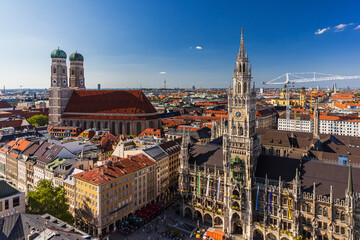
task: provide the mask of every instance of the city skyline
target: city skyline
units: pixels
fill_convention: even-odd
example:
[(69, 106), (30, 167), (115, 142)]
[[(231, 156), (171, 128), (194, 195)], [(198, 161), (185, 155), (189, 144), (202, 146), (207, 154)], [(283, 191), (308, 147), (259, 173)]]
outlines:
[[(151, 3), (147, 1), (125, 2), (114, 2), (103, 4), (82, 1), (66, 2), (59, 6), (55, 3), (38, 1), (28, 4), (24, 2), (0, 3), (1, 21), (0, 28), (4, 37), (0, 39), (4, 56), (0, 63), (3, 67), (0, 83), (8, 88), (48, 88), (50, 80), (50, 52), (59, 46), (69, 55), (77, 50), (85, 57), (85, 76), (88, 88), (96, 88), (98, 83), (104, 88), (142, 88), (162, 87), (165, 76), (168, 88), (189, 88), (194, 85), (198, 88), (224, 88), (232, 78), (232, 66), (239, 47), (241, 26), (245, 28), (246, 49), (251, 52), (249, 59), (253, 68), (253, 76), (257, 87), (261, 87), (261, 82), (270, 80), (286, 72), (314, 71), (346, 75), (358, 75), (358, 66), (360, 62), (358, 58), (360, 34), (360, 23), (356, 11), (360, 4), (354, 1), (347, 1), (341, 5), (329, 3), (312, 3), (310, 8), (307, 3), (247, 3), (230, 2), (226, 4), (203, 1), (192, 2), (188, 1), (176, 2), (157, 1)], [(360, 87), (356, 81), (337, 82), (338, 87)], [(325, 82), (318, 85), (323, 87), (331, 86), (336, 82)], [(306, 87), (313, 87), (319, 84), (306, 84)]]

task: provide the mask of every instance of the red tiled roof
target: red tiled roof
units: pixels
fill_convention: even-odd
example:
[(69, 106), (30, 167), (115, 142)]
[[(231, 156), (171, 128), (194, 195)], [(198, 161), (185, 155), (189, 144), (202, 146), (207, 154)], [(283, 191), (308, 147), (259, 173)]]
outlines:
[(5, 108), (12, 108), (12, 106), (6, 101), (0, 101), (0, 109)]
[[(64, 113), (64, 118), (85, 118), (108, 119), (128, 119), (130, 116), (105, 116), (108, 114), (130, 114), (128, 115), (137, 114), (145, 114), (158, 113), (151, 103), (143, 93), (142, 91), (138, 90), (75, 90), (72, 94)], [(158, 114), (154, 116), (132, 116), (131, 119), (137, 119), (144, 118), (149, 119), (158, 118)], [(106, 114), (101, 116), (97, 115), (91, 116), (91, 113), (102, 114)], [(73, 115), (73, 113), (81, 113), (78, 115)], [(89, 115), (81, 115), (85, 113), (89, 113)]]
[(143, 154), (138, 154), (131, 157), (122, 159), (117, 157), (110, 157), (106, 160), (110, 160), (111, 162), (99, 167), (74, 175), (74, 177), (88, 182), (94, 184), (101, 184), (106, 182), (111, 181), (121, 176), (138, 170), (144, 167), (149, 166), (155, 164), (155, 162)]
[(160, 129), (148, 128), (146, 128), (143, 132), (139, 134), (139, 137), (145, 136), (149, 136), (162, 137), (162, 134)]

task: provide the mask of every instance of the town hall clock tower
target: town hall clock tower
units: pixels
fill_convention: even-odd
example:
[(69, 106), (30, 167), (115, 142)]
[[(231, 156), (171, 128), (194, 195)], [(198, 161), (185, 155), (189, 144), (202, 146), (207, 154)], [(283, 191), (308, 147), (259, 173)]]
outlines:
[[(242, 214), (241, 220), (248, 229), (244, 229), (245, 232), (250, 232), (250, 228), (252, 221), (253, 202), (252, 197), (253, 193), (252, 184), (257, 159), (260, 153), (260, 138), (256, 133), (256, 95), (255, 84), (251, 87), (251, 68), (250, 68), (247, 54), (245, 50), (243, 32), (242, 27), (241, 36), (241, 40), (239, 52), (237, 57), (233, 75), (233, 88), (229, 90), (229, 98), (228, 111), (229, 113), (227, 134), (223, 137), (229, 138), (226, 141), (228, 145), (228, 154), (225, 154), (227, 159), (224, 159), (224, 163), (225, 169), (229, 174), (227, 181), (229, 187), (227, 196), (230, 198), (226, 201), (230, 205), (232, 200), (230, 196), (233, 191), (238, 191), (241, 196), (241, 205), (244, 207), (246, 214)], [(229, 215), (231, 217), (233, 209), (229, 208)]]

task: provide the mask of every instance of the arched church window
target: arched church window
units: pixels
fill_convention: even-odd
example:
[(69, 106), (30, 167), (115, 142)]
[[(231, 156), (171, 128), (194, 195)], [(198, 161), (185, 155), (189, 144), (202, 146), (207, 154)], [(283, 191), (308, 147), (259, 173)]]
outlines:
[(340, 218), (340, 214), (338, 210), (336, 210), (335, 215), (335, 219), (339, 219)]
[(87, 122), (85, 120), (83, 123), (83, 128), (86, 129), (87, 129)]
[(100, 122), (97, 122), (97, 130), (100, 130)]
[(71, 120), (70, 119), (69, 126), (73, 126), (73, 121)]
[(111, 131), (112, 134), (115, 134), (115, 122), (112, 122)]
[(90, 127), (91, 129), (94, 128), (94, 122), (92, 120), (90, 123)]
[(139, 122), (137, 122), (137, 134), (138, 136), (141, 132), (141, 123)]
[(122, 130), (123, 125), (122, 127), (122, 122), (120, 122), (119, 125), (119, 133), (122, 134), (123, 132), (123, 128)]
[(328, 213), (327, 215), (327, 208), (325, 206), (323, 209), (323, 216), (327, 217)]
[(319, 206), (318, 209), (318, 215), (322, 215), (323, 214), (323, 210), (321, 206)]
[(129, 134), (130, 136), (130, 122), (127, 122), (126, 131), (128, 136)]
[(71, 74), (74, 75), (74, 71), (73, 69)]
[(248, 92), (247, 91), (247, 84), (248, 83), (244, 82), (244, 93)]
[(239, 82), (238, 87), (238, 93), (241, 93), (241, 84)]
[(109, 122), (105, 121), (105, 129), (109, 128), (108, 127), (108, 123)]
[(238, 68), (240, 73), (241, 71), (242, 73), (242, 65), (239, 63)]
[(243, 72), (245, 72), (245, 64), (243, 64)]
[(342, 211), (340, 216), (340, 220), (343, 221), (345, 220), (345, 213), (346, 212)]
[(63, 74), (65, 74), (65, 69), (63, 69)]
[(243, 127), (242, 126), (238, 127), (240, 128), (239, 131), (240, 131), (240, 135), (243, 135)]
[(80, 122), (78, 120), (76, 123), (76, 127), (79, 127), (80, 126)]
[(53, 73), (56, 73), (56, 68), (54, 68), (53, 71)]

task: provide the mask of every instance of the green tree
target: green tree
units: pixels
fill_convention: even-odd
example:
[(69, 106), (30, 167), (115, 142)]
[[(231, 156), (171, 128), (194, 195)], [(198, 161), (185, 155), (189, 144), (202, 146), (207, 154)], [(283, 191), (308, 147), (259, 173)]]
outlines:
[(35, 115), (27, 119), (28, 122), (33, 126), (44, 126), (48, 124), (48, 116), (44, 115), (40, 115), (42, 114), (38, 115)]
[(35, 214), (39, 214), (41, 215), (47, 213), (52, 215), (70, 224), (73, 224), (74, 220), (72, 216), (69, 212), (69, 206), (66, 199), (66, 192), (63, 186), (54, 187), (51, 180), (47, 180), (43, 179), (38, 182), (35, 191), (29, 191), (27, 195), (27, 206), (26, 204), (27, 213)]

